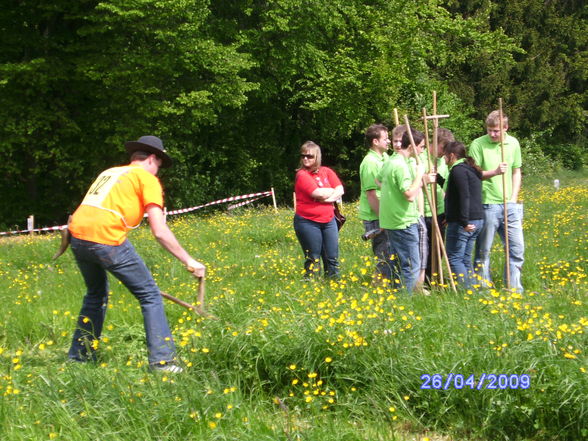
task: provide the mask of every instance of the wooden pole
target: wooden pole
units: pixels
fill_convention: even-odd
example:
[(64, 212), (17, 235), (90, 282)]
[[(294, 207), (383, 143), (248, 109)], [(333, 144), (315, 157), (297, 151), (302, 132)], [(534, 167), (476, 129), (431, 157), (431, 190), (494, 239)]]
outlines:
[(27, 230), (28, 230), (30, 235), (33, 235), (34, 233), (34, 215), (30, 215), (27, 219)]
[[(450, 118), (449, 114), (441, 115), (437, 115), (437, 102), (436, 91), (433, 91), (433, 115), (426, 115), (426, 109), (423, 109), (423, 119), (426, 132), (428, 131), (427, 121), (432, 119), (434, 124), (433, 137), (433, 146), (431, 150), (433, 158), (433, 167), (429, 169), (436, 173), (438, 160), (437, 156), (438, 146), (438, 123), (439, 119)], [(432, 246), (432, 255), (431, 264), (432, 274), (438, 273), (439, 283), (444, 283), (444, 278), (442, 262), (442, 254), (439, 246)], [(432, 209), (432, 218), (438, 225), (437, 214), (437, 181), (432, 184), (432, 198), (434, 209)], [(432, 236), (432, 245), (439, 239), (436, 234)], [(439, 236), (442, 243), (444, 241), (439, 228)], [(428, 132), (425, 137), (428, 139)]]
[[(437, 97), (436, 92), (434, 89), (432, 99), (433, 97), (433, 149), (436, 156), (438, 149), (438, 129), (437, 106)], [(437, 253), (437, 258), (439, 275), (439, 279), (442, 284), (444, 278), (443, 273), (443, 269), (441, 261), (440, 247), (436, 249)], [(436, 202), (437, 185), (435, 181), (432, 188), (434, 197)], [(451, 270), (449, 270), (448, 276), (452, 281)], [(439, 235), (441, 238), (442, 245), (444, 245), (442, 236), (441, 236), (439, 228)], [(436, 211), (434, 214), (436, 220)], [(436, 173), (436, 166), (435, 171)]]
[[(407, 114), (404, 116), (407, 133), (409, 134), (410, 140), (413, 154), (414, 154), (417, 165), (420, 165), (420, 159), (416, 153), (416, 146), (412, 134)], [(446, 264), (449, 273), (451, 276), (451, 270), (445, 248), (443, 242), (439, 239), (441, 239), (441, 234), (438, 225), (434, 232), (437, 236), (438, 240), (440, 240), (440, 245)], [(431, 197), (429, 193), (429, 189), (425, 184), (424, 186), (425, 194), (430, 205), (431, 203)], [(452, 276), (449, 277), (450, 284), (454, 292), (457, 291)]]
[[(425, 137), (425, 141), (427, 156), (428, 165), (428, 169), (432, 171), (434, 170), (431, 158), (432, 154), (431, 153), (431, 146), (429, 141), (428, 132), (427, 114), (426, 109), (424, 106), (422, 109), (423, 115), (424, 131)], [(435, 152), (435, 156), (436, 158), (436, 154)]]
[[(505, 256), (506, 287), (510, 290), (510, 263), (509, 246), (508, 223), (508, 204), (506, 190), (506, 173), (502, 173), (503, 196), (504, 216)], [(500, 137), (501, 159), (504, 164), (505, 161), (505, 155), (503, 133), (503, 121), (502, 98), (499, 98), (499, 123)]]
[(450, 116), (449, 114), (445, 114), (443, 115), (430, 115), (425, 118), (428, 120), (432, 120), (436, 119), (449, 118)]
[(395, 126), (399, 126), (400, 125), (399, 121), (399, 117), (397, 108), (394, 108), (393, 110)]
[[(437, 278), (440, 283), (443, 283), (442, 271), (439, 271), (439, 262), (441, 261), (440, 252), (437, 236), (433, 231), (431, 237), (431, 249), (429, 250), (431, 258), (431, 282), (435, 279), (435, 274), (437, 274)], [(428, 162), (429, 167), (429, 171), (437, 172), (436, 162), (437, 157), (436, 151), (433, 155), (435, 159), (434, 166), (431, 160), (431, 146), (429, 142), (429, 133), (428, 129), (426, 108), (422, 107), (423, 115), (424, 128)], [(430, 205), (431, 215), (431, 223), (433, 230), (439, 229), (437, 215), (436, 183), (433, 183), (432, 188), (432, 204)]]
[(276, 201), (274, 189), (275, 188), (271, 187), (271, 192), (273, 203), (274, 208), (276, 212), (278, 211)]

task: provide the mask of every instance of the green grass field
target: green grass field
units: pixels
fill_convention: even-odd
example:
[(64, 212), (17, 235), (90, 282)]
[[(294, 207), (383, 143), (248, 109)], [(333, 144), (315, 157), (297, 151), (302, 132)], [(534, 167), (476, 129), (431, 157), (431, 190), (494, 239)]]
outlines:
[[(0, 294), (3, 307), (0, 322), (0, 440), (127, 440), (339, 440), (588, 440), (588, 181), (583, 174), (561, 176), (562, 188), (556, 192), (547, 177), (524, 180), (526, 259), (523, 279), (525, 294), (495, 290), (455, 293), (444, 287), (422, 297), (370, 286), (373, 263), (369, 244), (360, 239), (362, 228), (353, 203), (344, 206), (348, 219), (340, 238), (343, 278), (338, 282), (302, 280), (302, 256), (292, 228), (292, 212), (288, 209), (240, 209), (230, 212), (198, 213), (170, 219), (171, 228), (189, 251), (208, 265), (207, 304), (219, 320), (203, 319), (172, 303), (165, 304), (185, 373), (176, 376), (148, 372), (141, 316), (137, 301), (116, 280), (111, 280), (111, 298), (97, 364), (66, 364), (66, 355), (85, 288), (70, 251), (53, 263), (50, 258), (60, 242), (57, 234), (0, 239)], [(130, 238), (153, 272), (162, 290), (185, 300), (195, 301), (197, 283), (178, 262), (164, 252), (144, 227), (132, 233)], [(508, 375), (507, 389), (476, 388), (483, 374)], [(493, 259), (493, 275), (499, 284), (503, 255), (497, 238)], [(424, 390), (422, 375), (440, 374)], [(531, 385), (523, 390), (520, 375), (529, 375)], [(455, 376), (470, 381), (461, 387)]]

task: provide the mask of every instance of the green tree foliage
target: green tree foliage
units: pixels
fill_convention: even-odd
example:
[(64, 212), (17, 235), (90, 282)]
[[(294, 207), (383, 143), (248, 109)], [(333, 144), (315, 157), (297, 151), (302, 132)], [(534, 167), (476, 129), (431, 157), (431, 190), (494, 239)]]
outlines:
[[(480, 23), (488, 29), (502, 29), (504, 33), (514, 39), (521, 49), (514, 54), (514, 63), (504, 64), (490, 56), (485, 59), (485, 65), (494, 67), (492, 75), (485, 75), (483, 71), (463, 69), (458, 73), (459, 78), (454, 86), (461, 89), (470, 87), (470, 98), (480, 118), (489, 110), (496, 107), (497, 97), (502, 95), (507, 105), (512, 127), (525, 137), (530, 137), (535, 132), (542, 132), (544, 144), (559, 145), (569, 144), (584, 145), (587, 139), (588, 105), (588, 93), (586, 86), (588, 75), (588, 11), (584, 1), (552, 0), (513, 0), (506, 2), (484, 0), (450, 1), (446, 2), (450, 10), (470, 19)], [(484, 57), (479, 61), (484, 64)]]
[(147, 133), (157, 133), (180, 160), (197, 146), (189, 142), (196, 127), (204, 123), (213, 123), (222, 108), (242, 106), (246, 99), (246, 93), (254, 87), (239, 74), (252, 63), (234, 44), (220, 44), (208, 36), (203, 25), (209, 17), (208, 2), (203, 0), (65, 1), (47, 2), (31, 0), (23, 2), (1, 13), (2, 47), (7, 49), (0, 56), (0, 97), (1, 105), (0, 151), (5, 159), (0, 166), (2, 192), (6, 197), (0, 211), (3, 224), (16, 222), (30, 211), (47, 221), (62, 218), (79, 203), (85, 189), (102, 168), (125, 161), (123, 143)]
[(503, 4), (489, 0), (428, 0), (417, 2), (396, 0), (82, 0), (74, 2), (23, 0), (0, 12), (0, 119), (0, 152), (5, 160), (0, 166), (0, 189), (5, 197), (0, 213), (0, 224), (13, 225), (33, 212), (44, 223), (60, 220), (78, 204), (91, 180), (105, 167), (126, 161), (123, 143), (148, 133), (160, 135), (177, 163), (171, 173), (162, 175), (169, 207), (184, 207), (236, 193), (264, 190), (273, 185), (282, 200), (290, 201), (298, 147), (309, 138), (322, 145), (326, 165), (334, 166), (344, 180), (348, 197), (356, 197), (358, 188), (357, 167), (364, 153), (363, 130), (376, 121), (392, 125), (392, 109), (397, 106), (401, 115), (408, 114), (415, 126), (424, 106), (430, 111), (432, 90), (438, 90), (439, 113), (449, 113), (451, 118), (443, 123), (467, 143), (481, 132), (483, 117), (502, 95), (514, 127), (524, 136), (540, 130), (553, 141), (578, 144), (585, 136), (586, 18), (580, 2), (540, 2), (536, 0), (514, 0)]
[[(258, 177), (273, 184), (281, 193), (282, 198), (289, 200), (298, 147), (308, 138), (322, 145), (325, 163), (335, 167), (343, 177), (350, 198), (357, 196), (357, 167), (365, 151), (363, 147), (363, 130), (375, 121), (391, 124), (393, 107), (397, 107), (414, 118), (420, 116), (422, 107), (430, 104), (431, 91), (442, 85), (434, 73), (436, 69), (447, 69), (457, 52), (464, 63), (482, 47), (489, 56), (514, 50), (512, 43), (499, 31), (491, 33), (479, 29), (460, 17), (453, 17), (434, 0), (426, 2), (339, 0), (328, 2), (317, 0), (276, 0), (261, 2), (244, 0), (240, 2), (216, 1), (213, 5), (213, 15), (218, 21), (216, 28), (224, 34), (243, 39), (243, 48), (258, 61), (250, 73), (250, 80), (260, 85), (245, 106), (245, 112), (232, 120), (241, 126), (239, 144), (249, 151), (261, 152)], [(463, 102), (445, 87), (440, 95), (456, 116), (456, 127), (467, 131), (465, 120)], [(448, 40), (442, 51), (436, 49), (443, 39)], [(451, 41), (458, 33), (461, 38)]]

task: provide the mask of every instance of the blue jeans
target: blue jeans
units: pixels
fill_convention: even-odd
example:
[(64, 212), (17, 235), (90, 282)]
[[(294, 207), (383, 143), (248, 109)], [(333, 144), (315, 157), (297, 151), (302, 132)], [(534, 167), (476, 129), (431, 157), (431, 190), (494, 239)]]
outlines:
[[(476, 243), (475, 264), (476, 270), (483, 279), (491, 283), (490, 268), (490, 254), (495, 234), (497, 231), (504, 245), (505, 242), (504, 225), (504, 206), (501, 204), (484, 204), (485, 216), (485, 223)], [(523, 287), (521, 281), (521, 273), (524, 260), (524, 241), (522, 225), (523, 215), (523, 205), (516, 203), (507, 203), (508, 217), (508, 225), (510, 284), (512, 288), (519, 292), (523, 292)], [(503, 275), (506, 287), (506, 264)]]
[[(409, 293), (413, 290), (419, 276), (421, 265), (419, 250), (419, 239), (418, 224), (416, 223), (402, 230), (386, 230), (392, 252), (393, 252), (398, 260), (400, 271), (400, 279), (403, 285)], [(398, 269), (395, 267), (397, 276)]]
[(481, 219), (479, 220), (472, 220), (469, 222), (477, 227), (473, 232), (467, 232), (458, 222), (451, 222), (447, 224), (446, 237), (446, 250), (451, 269), (458, 279), (459, 283), (463, 284), (468, 288), (477, 283), (476, 279), (473, 276), (472, 253), (476, 239), (479, 235), (485, 222)]
[(307, 276), (315, 275), (320, 272), (320, 260), (322, 256), (325, 267), (324, 270), (327, 277), (339, 278), (338, 247), (338, 229), (334, 218), (329, 222), (325, 223), (321, 223), (306, 219), (296, 214), (294, 217), (294, 229), (305, 256), (305, 262), (304, 266)]
[(128, 240), (116, 247), (82, 240), (71, 237), (71, 247), (87, 288), (69, 352), (69, 358), (81, 361), (95, 359), (91, 342), (100, 338), (107, 308), (109, 287), (107, 275), (107, 271), (111, 273), (126, 286), (139, 301), (143, 315), (148, 351), (149, 363), (169, 362), (175, 359), (175, 347), (165, 314), (160, 291), (147, 267)]
[[(391, 278), (392, 270), (391, 252), (387, 235), (383, 230), (382, 232), (374, 236), (371, 240), (372, 246), (372, 250), (377, 259), (376, 272), (377, 274), (381, 274), (382, 278), (389, 279)], [(364, 220), (363, 222), (365, 231), (366, 233), (380, 228), (379, 221), (377, 220), (368, 221)]]

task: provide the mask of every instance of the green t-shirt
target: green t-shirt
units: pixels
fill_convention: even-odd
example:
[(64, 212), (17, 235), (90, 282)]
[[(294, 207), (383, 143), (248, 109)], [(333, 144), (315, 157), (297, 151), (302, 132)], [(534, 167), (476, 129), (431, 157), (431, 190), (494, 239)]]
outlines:
[[(441, 214), (445, 212), (444, 193), (443, 186), (437, 183), (435, 186), (436, 192), (437, 214)], [(449, 174), (449, 170), (445, 162), (444, 158), (437, 158), (437, 174), (447, 180)], [(427, 199), (425, 195), (424, 200), (424, 209), (426, 217), (431, 217), (432, 213)], [(425, 154), (424, 159), (426, 166), (426, 173), (430, 172), (426, 155), (426, 152), (423, 153)], [(429, 187), (431, 189), (434, 187), (430, 184)], [(432, 161), (434, 160), (432, 157)]]
[(387, 229), (396, 230), (404, 229), (418, 221), (418, 213), (416, 201), (410, 202), (407, 200), (404, 194), (412, 184), (414, 180), (414, 174), (408, 160), (401, 155), (394, 155), (387, 161), (377, 177), (378, 181), (382, 182), (380, 204), (380, 226)]
[[(493, 142), (488, 134), (474, 140), (469, 149), (469, 154), (483, 170), (487, 171), (496, 169), (502, 161), (500, 142)], [(505, 161), (508, 165), (506, 173), (506, 199), (510, 200), (512, 193), (512, 170), (521, 167), (522, 163), (520, 146), (518, 140), (507, 133), (503, 142), (505, 154)], [(482, 184), (482, 204), (503, 204), (503, 190), (502, 175), (498, 175), (492, 178), (484, 180)]]
[(361, 220), (371, 221), (378, 220), (378, 215), (372, 210), (367, 198), (367, 190), (376, 190), (376, 196), (380, 199), (380, 188), (376, 183), (376, 177), (388, 159), (387, 152), (380, 155), (372, 149), (370, 149), (362, 162), (359, 169), (361, 186), (361, 191), (359, 209), (359, 216)]

